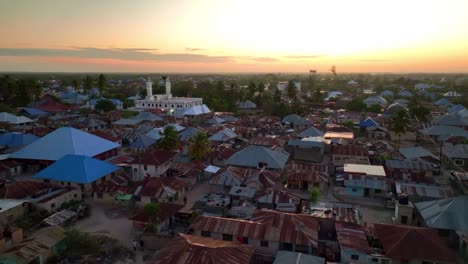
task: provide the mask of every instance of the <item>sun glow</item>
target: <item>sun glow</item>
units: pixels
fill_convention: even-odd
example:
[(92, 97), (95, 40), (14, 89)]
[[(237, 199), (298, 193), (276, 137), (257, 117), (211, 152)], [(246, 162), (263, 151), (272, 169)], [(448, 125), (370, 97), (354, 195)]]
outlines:
[[(51, 51), (34, 59), (21, 49), (72, 49), (76, 47), (91, 47), (101, 49), (98, 53), (73, 55), (84, 59), (72, 69), (80, 68), (85, 60), (93, 61), (101, 59), (103, 68), (108, 67), (111, 58), (128, 66), (116, 66), (119, 70), (133, 64), (125, 60), (139, 61), (142, 54), (130, 53), (121, 57), (110, 57), (105, 49), (122, 49), (137, 48), (145, 54), (157, 53), (152, 62), (144, 62), (139, 69), (157, 70), (183, 63), (183, 68), (226, 71), (242, 69), (300, 71), (311, 66), (324, 70), (332, 64), (343, 65), (339, 68), (348, 71), (366, 70), (379, 68), (383, 71), (398, 71), (412, 65), (419, 67), (416, 71), (467, 71), (468, 65), (462, 61), (468, 59), (468, 22), (464, 14), (468, 7), (468, 0), (449, 0), (377, 1), (373, 0), (297, 1), (249, 1), (245, 0), (229, 1), (210, 0), (186, 1), (57, 1), (14, 1), (0, 4), (0, 33), (4, 36), (11, 36), (0, 42), (0, 70), (8, 70), (7, 60), (11, 61), (12, 57), (21, 55), (16, 64), (31, 57), (31, 63), (41, 56), (53, 68), (54, 63), (49, 56), (64, 57), (63, 50), (56, 55)], [(69, 62), (78, 63), (76, 57)]]

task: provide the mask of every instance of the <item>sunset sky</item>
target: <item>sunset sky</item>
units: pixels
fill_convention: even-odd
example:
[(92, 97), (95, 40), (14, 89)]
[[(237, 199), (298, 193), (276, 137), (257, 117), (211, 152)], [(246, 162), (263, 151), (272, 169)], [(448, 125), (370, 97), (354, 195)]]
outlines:
[(115, 0), (82, 0), (78, 1), (58, 0), (0, 0), (0, 71), (115, 72), (306, 72), (312, 68), (325, 73), (334, 64), (339, 72), (468, 72), (468, 0), (336, 0), (332, 1), (318, 0), (297, 1), (293, 0), (231, 0), (165, 0), (135, 0), (131, 1)]

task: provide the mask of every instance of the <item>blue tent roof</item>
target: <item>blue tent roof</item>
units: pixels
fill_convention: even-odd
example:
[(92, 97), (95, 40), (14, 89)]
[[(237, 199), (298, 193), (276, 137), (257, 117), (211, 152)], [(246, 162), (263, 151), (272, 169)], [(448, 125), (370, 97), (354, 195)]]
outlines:
[(360, 122), (359, 125), (361, 128), (374, 127), (378, 126), (377, 122), (376, 122), (370, 117), (368, 117), (368, 118)]
[(67, 155), (62, 158), (40, 172), (33, 177), (36, 178), (49, 179), (51, 180), (69, 182), (80, 183), (84, 184), (87, 183), (91, 183), (102, 177), (106, 176), (119, 169), (120, 168), (109, 163), (86, 156), (78, 155)]
[(38, 116), (47, 115), (48, 113), (36, 108), (23, 108), (24, 111), (28, 114), (32, 116)]
[(32, 143), (39, 139), (40, 138), (32, 134), (28, 133), (27, 134), (10, 132), (11, 133), (5, 133), (0, 135), (0, 146), (16, 147), (19, 146), (27, 145)]
[(41, 160), (58, 160), (68, 154), (79, 155), (83, 155), (92, 157), (120, 146), (121, 145), (71, 127), (63, 127), (54, 131), (16, 152), (11, 155), (10, 158)]

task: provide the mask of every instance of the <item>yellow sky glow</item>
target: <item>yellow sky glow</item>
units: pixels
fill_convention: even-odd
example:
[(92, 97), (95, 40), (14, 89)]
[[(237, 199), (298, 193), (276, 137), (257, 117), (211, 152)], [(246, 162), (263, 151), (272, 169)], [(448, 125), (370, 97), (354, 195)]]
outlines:
[(42, 1), (0, 1), (0, 35), (5, 36), (0, 43), (0, 71), (157, 71), (180, 72), (306, 72), (310, 67), (325, 72), (334, 64), (340, 72), (468, 72), (468, 21), (465, 17), (468, 0), (414, 0), (410, 1), (342, 0), (328, 1), (318, 0), (290, 1), (236, 0), (231, 1), (215, 0), (186, 1), (176, 0), (145, 0), (133, 1), (113, 0), (91, 1), (46, 0)]

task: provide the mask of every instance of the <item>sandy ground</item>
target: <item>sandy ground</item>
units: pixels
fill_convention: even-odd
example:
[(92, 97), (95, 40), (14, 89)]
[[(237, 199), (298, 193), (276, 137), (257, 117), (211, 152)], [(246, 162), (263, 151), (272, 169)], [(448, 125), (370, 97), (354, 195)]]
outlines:
[[(89, 199), (85, 202), (92, 205), (91, 210), (91, 215), (90, 217), (77, 222), (74, 227), (82, 231), (97, 234), (104, 234), (119, 240), (123, 245), (129, 248), (132, 248), (132, 242), (136, 235), (131, 222), (126, 217), (122, 216), (115, 218), (110, 218), (105, 214), (105, 210), (110, 208), (110, 204)], [(188, 210), (193, 206), (194, 202), (202, 198), (204, 194), (210, 192), (208, 182), (197, 184), (193, 189), (186, 191), (187, 203), (183, 210)], [(136, 264), (143, 263), (143, 252), (138, 249), (136, 256)]]
[[(93, 200), (87, 200), (86, 202), (92, 205), (90, 217), (77, 222), (77, 223), (73, 226), (81, 231), (97, 234), (104, 234), (119, 240), (123, 245), (129, 248), (132, 248), (132, 242), (135, 236), (135, 233), (131, 221), (124, 217), (114, 218), (109, 218), (105, 213), (105, 209), (109, 207), (109, 206), (103, 203), (97, 202)], [(143, 258), (143, 253), (141, 251), (137, 251), (136, 258), (136, 263), (143, 263), (142, 256)]]

